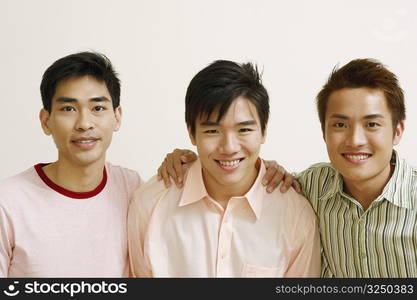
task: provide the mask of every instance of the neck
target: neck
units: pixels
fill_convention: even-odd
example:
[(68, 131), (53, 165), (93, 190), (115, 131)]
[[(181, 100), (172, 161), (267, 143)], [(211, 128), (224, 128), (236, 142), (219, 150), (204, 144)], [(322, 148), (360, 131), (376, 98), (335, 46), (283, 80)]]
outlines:
[(242, 180), (235, 184), (229, 185), (225, 185), (213, 178), (209, 178), (203, 167), (203, 178), (206, 189), (208, 193), (212, 198), (218, 202), (224, 207), (227, 205), (229, 199), (233, 197), (243, 196), (250, 190), (256, 179), (260, 168), (260, 161), (259, 159), (254, 166), (245, 176)]
[(372, 203), (382, 192), (384, 188), (388, 182), (393, 172), (394, 166), (388, 165), (381, 173), (374, 177), (368, 180), (364, 181), (357, 181), (344, 179), (344, 191), (358, 201), (362, 206), (364, 210), (367, 210)]
[(43, 170), (49, 179), (62, 188), (75, 192), (88, 192), (94, 190), (101, 182), (103, 178), (104, 158), (102, 160), (86, 165), (76, 165), (64, 159), (59, 159), (55, 162), (43, 167)]

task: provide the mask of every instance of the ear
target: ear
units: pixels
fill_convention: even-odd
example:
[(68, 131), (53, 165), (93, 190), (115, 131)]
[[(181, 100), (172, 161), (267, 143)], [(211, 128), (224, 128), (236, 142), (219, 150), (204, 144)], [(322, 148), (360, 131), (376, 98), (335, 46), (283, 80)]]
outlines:
[(403, 133), (405, 129), (405, 125), (404, 120), (401, 120), (397, 125), (394, 131), (394, 135), (393, 144), (394, 146), (399, 144), (400, 141)]
[(191, 128), (189, 127), (187, 127), (188, 132), (189, 136), (190, 139), (192, 144), (195, 146), (196, 146), (196, 142), (195, 135), (194, 137), (191, 131)]
[(121, 106), (119, 106), (114, 110), (116, 121), (116, 125), (114, 130), (115, 132), (119, 130), (121, 125), (122, 114), (122, 110)]
[(52, 134), (50, 129), (48, 123), (50, 117), (50, 113), (46, 110), (42, 108), (40, 111), (39, 116), (40, 121), (41, 125), (41, 126), (43, 130), (46, 135), (50, 135)]

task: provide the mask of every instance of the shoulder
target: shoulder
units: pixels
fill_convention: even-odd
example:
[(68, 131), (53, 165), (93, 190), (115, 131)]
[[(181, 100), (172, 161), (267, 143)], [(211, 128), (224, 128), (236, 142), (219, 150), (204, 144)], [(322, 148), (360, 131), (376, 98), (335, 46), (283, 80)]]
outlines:
[(34, 166), (24, 171), (13, 176), (0, 181), (0, 201), (4, 197), (28, 192), (26, 191), (40, 186), (41, 181), (36, 172)]
[(296, 178), (302, 187), (302, 191), (305, 197), (312, 201), (331, 191), (340, 184), (342, 179), (340, 175), (333, 165), (329, 163), (318, 163), (311, 166), (297, 175)]
[(319, 162), (321, 163), (316, 163), (312, 165), (303, 171), (297, 174), (296, 176), (297, 180), (299, 178), (307, 178), (311, 179), (314, 177), (320, 176), (324, 176), (328, 175), (329, 176), (333, 176), (337, 174), (336, 170), (331, 163), (323, 162)]
[(0, 182), (0, 209), (10, 214), (20, 213), (24, 210), (28, 210), (30, 206), (36, 199), (44, 199), (46, 194), (49, 192), (49, 188), (45, 185), (43, 183), (37, 174), (35, 168), (32, 167), (24, 171)]
[(400, 175), (403, 179), (408, 177), (411, 182), (412, 183), (417, 183), (417, 167), (411, 164), (404, 159), (399, 159), (400, 171)]
[(137, 172), (131, 169), (119, 166), (106, 162), (106, 170), (109, 181), (113, 184), (120, 185), (128, 191), (129, 197), (131, 197), (134, 191), (141, 186), (144, 182), (140, 176)]
[(174, 184), (170, 188), (166, 188), (163, 180), (159, 181), (155, 175), (147, 182), (141, 185), (133, 194), (131, 202), (131, 210), (139, 210), (143, 213), (150, 213), (153, 209), (156, 203), (171, 189), (173, 189)]
[(142, 182), (142, 180), (138, 172), (134, 170), (120, 166), (111, 164), (112, 163), (106, 162), (106, 170), (109, 176), (119, 177), (124, 179), (127, 180), (134, 180)]
[(398, 189), (402, 189), (404, 195), (405, 194), (411, 194), (411, 199), (416, 199), (417, 202), (417, 167), (414, 166), (409, 163), (404, 159), (400, 159), (402, 160), (399, 160), (399, 171), (396, 180)]
[(287, 215), (297, 217), (293, 220), (301, 219), (307, 222), (315, 222), (315, 214), (308, 200), (302, 195), (298, 193), (291, 187), (288, 191), (284, 193), (278, 192), (278, 198), (282, 198), (275, 201), (285, 201), (287, 210)]

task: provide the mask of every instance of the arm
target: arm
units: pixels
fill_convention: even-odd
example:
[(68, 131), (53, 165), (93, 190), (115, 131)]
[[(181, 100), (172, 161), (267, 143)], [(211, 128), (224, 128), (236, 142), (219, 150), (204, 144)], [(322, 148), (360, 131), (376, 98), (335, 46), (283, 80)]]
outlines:
[(321, 254), (322, 264), (321, 277), (326, 278), (333, 278), (335, 277), (332, 272), (328, 263), (326, 255), (325, 256), (324, 252), (322, 248)]
[[(189, 168), (191, 162), (195, 161), (198, 157), (195, 153), (190, 150), (184, 149), (176, 149), (172, 152), (167, 154), (164, 160), (158, 170), (158, 181), (163, 179), (167, 188), (171, 185), (170, 176), (174, 181), (179, 189), (182, 187), (184, 175), (185, 171)], [(292, 186), (297, 192), (301, 191), (300, 185), (295, 179), (294, 177), (275, 161), (270, 161), (264, 160), (266, 171), (262, 183), (267, 188), (267, 192), (271, 193), (283, 180), (283, 183), (280, 188), (281, 192), (285, 192)]]
[(299, 242), (300, 244), (295, 256), (290, 263), (289, 267), (284, 277), (320, 277), (321, 272), (320, 237), (316, 217), (310, 205), (306, 205), (304, 210), (300, 215), (299, 220), (295, 226), (297, 229), (301, 239)]
[(129, 262), (130, 264), (130, 275), (133, 277), (152, 277), (151, 269), (145, 257), (144, 252), (144, 245), (145, 235), (149, 218), (146, 214), (144, 210), (140, 204), (140, 195), (138, 190), (133, 197), (131, 204), (129, 208), (128, 219), (128, 225), (127, 229), (128, 233)]
[(10, 223), (9, 219), (6, 213), (2, 207), (0, 207), (0, 277), (8, 277), (10, 262), (12, 255), (12, 227)]

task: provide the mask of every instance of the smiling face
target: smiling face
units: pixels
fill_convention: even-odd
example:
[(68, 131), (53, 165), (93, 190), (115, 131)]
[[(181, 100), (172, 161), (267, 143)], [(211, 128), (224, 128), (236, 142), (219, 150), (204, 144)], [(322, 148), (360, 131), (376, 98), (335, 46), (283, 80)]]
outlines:
[(59, 152), (58, 162), (62, 161), (79, 166), (87, 166), (96, 162), (104, 163), (106, 151), (111, 142), (113, 132), (119, 129), (121, 118), (121, 108), (119, 107), (114, 110), (109, 92), (104, 82), (99, 81), (90, 76), (82, 76), (63, 80), (57, 85), (55, 94), (52, 99), (52, 107), (50, 113), (44, 109), (41, 110), (40, 116), (42, 128), (47, 135), (52, 135)]
[(328, 99), (325, 118), (325, 140), (329, 157), (332, 163), (341, 174), (346, 184), (353, 183), (370, 183), (380, 186), (385, 185), (390, 176), (390, 161), (392, 154), (393, 146), (398, 144), (405, 126), (402, 120), (393, 130), (392, 117), (383, 92), (377, 89), (361, 88), (345, 88), (333, 92)]
[(233, 194), (235, 196), (244, 194), (249, 190), (257, 175), (256, 163), (258, 158), (261, 144), (264, 143), (265, 138), (261, 130), (260, 122), (256, 108), (249, 100), (242, 97), (237, 97), (232, 103), (222, 119), (217, 123), (217, 114), (213, 113), (208, 120), (204, 117), (197, 118), (195, 135), (190, 134), (191, 142), (196, 146), (201, 161), (203, 172), (203, 176), (208, 192), (214, 191), (229, 194)]

